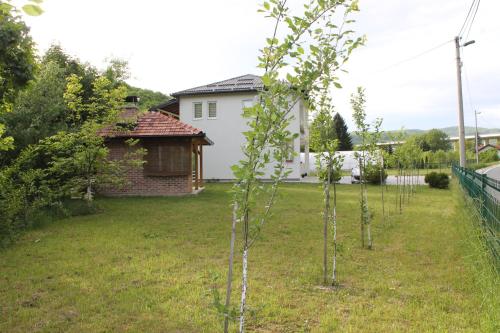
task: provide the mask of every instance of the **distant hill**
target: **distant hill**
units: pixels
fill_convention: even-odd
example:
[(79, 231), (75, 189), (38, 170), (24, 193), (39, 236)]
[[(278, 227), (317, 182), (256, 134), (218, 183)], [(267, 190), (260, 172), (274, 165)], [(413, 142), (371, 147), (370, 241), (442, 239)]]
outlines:
[[(458, 126), (453, 126), (451, 127), (440, 128), (438, 129), (444, 132), (449, 136), (458, 136)], [(500, 133), (500, 128), (482, 128), (478, 127), (479, 134)], [(406, 137), (408, 137), (413, 135), (422, 134), (429, 130), (411, 129), (405, 129)], [(383, 133), (381, 140), (382, 142), (386, 142), (391, 141), (389, 135), (393, 133), (397, 133), (399, 131), (388, 131)], [(465, 135), (475, 135), (475, 127), (467, 126), (465, 128)], [(359, 144), (361, 139), (352, 132), (351, 131), (351, 135), (353, 144)]]

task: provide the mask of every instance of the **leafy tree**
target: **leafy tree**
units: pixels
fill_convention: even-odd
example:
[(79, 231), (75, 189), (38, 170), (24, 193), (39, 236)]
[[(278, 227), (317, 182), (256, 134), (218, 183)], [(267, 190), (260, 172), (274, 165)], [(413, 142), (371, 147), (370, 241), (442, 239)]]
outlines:
[(12, 103), (21, 89), (33, 78), (35, 69), (34, 49), (34, 45), (29, 33), (29, 29), (21, 19), (15, 13), (9, 12), (4, 12), (0, 17), (0, 104), (4, 106), (4, 111), (6, 104)]
[(339, 141), (339, 145), (338, 150), (341, 151), (349, 151), (353, 150), (353, 146), (351, 137), (348, 131), (348, 128), (343, 118), (340, 114), (341, 113), (336, 113), (334, 117), (334, 124), (335, 128), (336, 136)]
[(164, 102), (172, 98), (171, 97), (163, 93), (147, 89), (138, 88), (133, 86), (127, 85), (127, 95), (136, 96), (140, 97), (139, 101), (138, 106), (141, 110), (147, 110)]
[(100, 74), (96, 68), (87, 63), (83, 63), (78, 59), (67, 54), (60, 45), (53, 44), (46, 52), (42, 58), (42, 66), (52, 62), (57, 64), (64, 72), (64, 79), (74, 74), (80, 78), (80, 82), (82, 86), (82, 98), (84, 102), (88, 102), (93, 94), (93, 83)]
[(67, 117), (68, 124), (72, 127), (78, 128), (86, 122), (90, 120), (99, 124), (104, 124), (112, 122), (116, 117), (120, 111), (126, 94), (126, 87), (122, 85), (115, 87), (110, 80), (103, 76), (98, 77), (93, 83), (93, 94), (87, 103), (83, 98), (83, 88), (80, 78), (74, 74), (67, 78), (67, 87), (63, 96), (69, 110)]
[[(43, 1), (44, 0), (28, 0), (30, 1), (25, 1), (25, 5), (21, 6), (22, 11), (31, 16), (37, 16), (42, 15), (43, 11), (40, 5)], [(4, 13), (8, 14), (19, 10), (13, 5), (11, 0), (4, 0), (0, 2), (0, 13)]]
[[(267, 45), (262, 49), (259, 58), (259, 67), (265, 71), (262, 79), (265, 89), (259, 93), (259, 102), (244, 110), (244, 117), (248, 119), (249, 130), (244, 133), (247, 142), (242, 148), (244, 157), (238, 165), (233, 166), (236, 183), (233, 189), (233, 206), (234, 210), (233, 227), (238, 220), (243, 224), (242, 289), (241, 295), (239, 332), (244, 332), (248, 281), (248, 261), (249, 249), (256, 241), (270, 213), (280, 183), (290, 171), (285, 168), (285, 162), (290, 152), (289, 141), (297, 137), (287, 129), (291, 119), (290, 111), (301, 100), (306, 100), (306, 91), (310, 97), (320, 92), (320, 84), (330, 79), (336, 86), (340, 86), (333, 74), (348, 58), (351, 51), (364, 42), (362, 38), (352, 38), (353, 31), (343, 27), (353, 21), (347, 20), (348, 14), (358, 10), (357, 2), (345, 1), (345, 2), (317, 0), (309, 2), (300, 16), (291, 15), (285, 1), (274, 0), (264, 3), (261, 12), (275, 21), (274, 35), (267, 39)], [(232, 261), (229, 265), (225, 312), (225, 331), (227, 333), (232, 273)], [(258, 179), (264, 175), (264, 168), (272, 162), (274, 170), (270, 187), (265, 186)], [(263, 198), (268, 193), (263, 211), (257, 210), (256, 197)], [(342, 25), (333, 24), (333, 16), (340, 12), (344, 13)], [(288, 30), (279, 39), (277, 33), (282, 24)], [(280, 79), (279, 73), (288, 72), (285, 80)], [(231, 244), (234, 244), (235, 233), (231, 233)], [(313, 105), (313, 98), (309, 98), (309, 103)], [(233, 252), (232, 247), (229, 254), (231, 259)], [(304, 48), (308, 48), (307, 55)]]
[[(29, 29), (17, 14), (12, 5), (7, 2), (0, 2), (0, 115), (11, 110), (12, 104), (20, 90), (26, 86), (33, 77), (35, 69), (34, 50), (34, 45), (29, 33)], [(0, 151), (4, 151), (13, 148), (11, 137), (2, 137), (4, 130), (4, 125), (0, 123)]]
[(366, 120), (365, 104), (366, 102), (364, 89), (358, 86), (356, 93), (351, 95), (351, 103), (353, 111), (353, 117), (357, 128), (356, 133), (361, 139), (361, 143), (358, 147), (359, 151), (355, 156), (359, 159), (360, 177), (360, 203), (361, 217), (360, 221), (361, 233), (361, 244), (364, 248), (365, 240), (365, 229), (369, 249), (373, 247), (373, 242), (371, 232), (371, 213), (369, 210), (368, 203), (366, 173), (369, 164), (372, 164), (378, 149), (376, 145), (380, 138), (380, 128), (382, 123), (382, 119), (376, 119), (372, 125), (368, 124)]
[(0, 123), (0, 151), (6, 151), (12, 149), (13, 149), (13, 138), (8, 136), (7, 137), (3, 137), (3, 135), (5, 131), (5, 125), (4, 125)]
[(423, 151), (431, 151), (435, 152), (439, 150), (443, 150), (446, 151), (450, 149), (451, 145), (449, 141), (449, 136), (444, 132), (438, 129), (431, 129), (431, 130), (423, 134), (417, 136), (416, 140)]
[[(332, 285), (337, 285), (337, 208), (336, 204), (337, 200), (335, 180), (332, 179), (332, 175), (340, 174), (340, 170), (342, 163), (342, 157), (335, 154), (338, 146), (338, 142), (334, 128), (334, 117), (332, 117), (333, 108), (331, 105), (331, 98), (327, 97), (328, 91), (328, 86), (326, 86), (319, 104), (319, 113), (315, 119), (314, 125), (315, 131), (311, 139), (311, 146), (315, 151), (319, 152), (319, 157), (317, 160), (317, 170), (324, 174), (323, 179), (324, 209), (323, 207), (323, 282), (326, 286), (328, 282), (327, 274), (328, 276), (328, 225), (332, 225), (333, 248), (332, 273)], [(334, 187), (333, 196), (333, 211), (331, 208), (331, 198), (330, 189), (332, 182)]]
[(119, 59), (111, 59), (103, 74), (115, 87), (119, 85), (125, 85), (127, 89), (127, 95), (138, 96), (139, 100), (138, 107), (142, 110), (146, 110), (163, 102), (171, 98), (163, 93), (131, 86), (124, 81), (131, 77), (130, 76), (128, 65), (126, 61)]
[(1, 121), (5, 123), (8, 130), (8, 135), (13, 137), (15, 144), (15, 150), (9, 152), (8, 157), (12, 158), (18, 155), (20, 151), (30, 144), (34, 144), (44, 138), (55, 134), (59, 131), (67, 129), (66, 119), (66, 105), (64, 101), (63, 96), (66, 86), (65, 74), (63, 69), (59, 67), (57, 63), (51, 62), (41, 64), (39, 72), (35, 80), (31, 81), (27, 89), (20, 93), (14, 104), (13, 110), (0, 116)]

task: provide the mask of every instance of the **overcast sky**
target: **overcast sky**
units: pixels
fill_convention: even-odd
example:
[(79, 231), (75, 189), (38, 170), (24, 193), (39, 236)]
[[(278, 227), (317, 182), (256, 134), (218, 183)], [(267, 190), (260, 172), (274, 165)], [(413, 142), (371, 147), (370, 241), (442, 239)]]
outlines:
[[(132, 77), (128, 83), (141, 87), (168, 93), (249, 73), (260, 74), (256, 67), (258, 51), (266, 37), (272, 33), (270, 22), (257, 12), (259, 1), (247, 0), (184, 0), (180, 1), (78, 0), (45, 0), (43, 7), (45, 12), (41, 17), (25, 17), (40, 53), (44, 51), (53, 43), (59, 43), (68, 53), (102, 68), (106, 59), (117, 57), (129, 61)], [(350, 73), (341, 77), (344, 88), (333, 93), (337, 109), (352, 127), (349, 97), (358, 85), (365, 87), (367, 92), (367, 112), (370, 118), (384, 117), (384, 129), (417, 128), (425, 129), (457, 125), (457, 100), (455, 50), (452, 42), (415, 59), (402, 62), (447, 41), (451, 41), (460, 29), (472, 0), (360, 0), (361, 12), (354, 17), (357, 21), (354, 29), (367, 37), (367, 45), (355, 51), (347, 67)], [(477, 43), (464, 49), (464, 105), (466, 126), (474, 126), (474, 108), (479, 109), (478, 125), (485, 127), (500, 127), (500, 19), (500, 0), (483, 0), (469, 36)], [(304, 1), (289, 0), (293, 7)]]

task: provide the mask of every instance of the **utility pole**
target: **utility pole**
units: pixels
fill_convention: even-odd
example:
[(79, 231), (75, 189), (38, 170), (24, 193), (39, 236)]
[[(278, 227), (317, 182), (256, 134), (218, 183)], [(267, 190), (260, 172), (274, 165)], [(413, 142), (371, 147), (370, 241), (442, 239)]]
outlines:
[(477, 119), (477, 115), (481, 113), (476, 111), (478, 110), (474, 110), (475, 118), (475, 146), (476, 160), (476, 164), (479, 164), (479, 158), (478, 145), (478, 141), (479, 137), (478, 134)]
[(464, 116), (463, 109), (462, 85), (461, 70), (462, 64), (460, 56), (460, 37), (455, 37), (456, 55), (457, 78), (458, 98), (458, 108), (459, 106), (458, 115), (459, 142), (460, 167), (466, 167), (465, 142)]

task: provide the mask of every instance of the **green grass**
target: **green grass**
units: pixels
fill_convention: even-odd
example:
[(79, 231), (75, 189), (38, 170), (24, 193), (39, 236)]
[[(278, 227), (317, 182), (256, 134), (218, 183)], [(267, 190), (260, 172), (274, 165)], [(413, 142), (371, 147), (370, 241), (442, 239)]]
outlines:
[[(476, 332), (492, 329), (491, 318), (484, 313), (493, 309), (483, 302), (485, 292), (469, 260), (471, 243), (466, 241), (467, 233), (457, 226), (463, 213), (459, 208), (460, 203), (452, 191), (421, 188), (401, 215), (394, 214), (393, 188), (389, 187), (387, 208), (393, 216), (382, 224), (380, 214), (379, 187), (370, 187), (370, 203), (375, 212), (373, 224), (374, 250), (361, 250), (359, 238), (358, 186), (339, 186), (338, 226), (340, 247), (339, 268), (340, 288), (335, 290), (319, 288), (321, 281), (322, 244), (321, 191), (315, 184), (291, 184), (284, 186), (273, 216), (263, 231), (263, 236), (250, 251), (249, 272), (249, 307), (248, 332)], [(209, 184), (205, 192), (196, 197), (99, 199), (104, 211), (100, 214), (70, 218), (45, 224), (24, 234), (18, 242), (0, 253), (0, 332), (220, 332), (222, 320), (212, 304), (212, 288), (217, 287), (223, 297), (230, 232), (229, 184)], [(239, 255), (235, 267), (235, 288), (233, 304), (238, 305), (241, 266)]]

